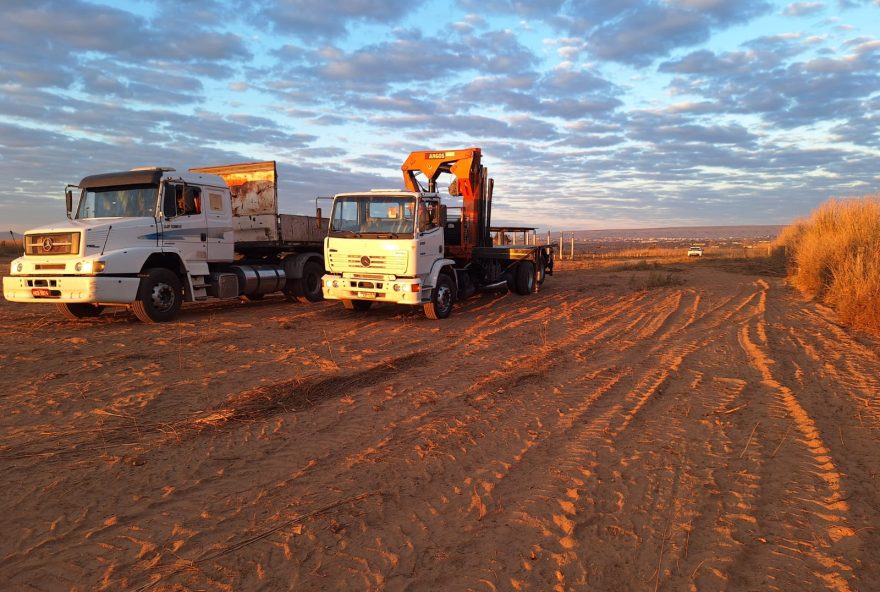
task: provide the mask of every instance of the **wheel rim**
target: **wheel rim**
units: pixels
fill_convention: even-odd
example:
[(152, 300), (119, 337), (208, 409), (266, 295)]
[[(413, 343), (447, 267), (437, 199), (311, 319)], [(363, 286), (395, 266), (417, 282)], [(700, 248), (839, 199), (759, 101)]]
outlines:
[(436, 301), (439, 308), (444, 311), (450, 307), (452, 303), (452, 290), (447, 284), (442, 284), (437, 287)]
[(175, 303), (175, 296), (173, 287), (166, 283), (157, 283), (153, 288), (151, 295), (151, 303), (154, 309), (159, 312), (166, 312), (172, 309)]

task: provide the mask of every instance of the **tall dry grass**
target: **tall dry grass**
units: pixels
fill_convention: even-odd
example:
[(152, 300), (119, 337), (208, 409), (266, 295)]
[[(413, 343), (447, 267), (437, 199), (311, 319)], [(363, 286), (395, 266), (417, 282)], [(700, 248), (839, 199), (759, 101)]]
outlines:
[(776, 243), (786, 248), (790, 261), (789, 277), (793, 285), (804, 293), (833, 307), (843, 321), (859, 329), (880, 335), (880, 195), (856, 199), (830, 200), (819, 206), (807, 219), (796, 222), (782, 231)]
[(21, 240), (0, 240), (0, 256), (10, 257), (22, 255), (23, 244)]

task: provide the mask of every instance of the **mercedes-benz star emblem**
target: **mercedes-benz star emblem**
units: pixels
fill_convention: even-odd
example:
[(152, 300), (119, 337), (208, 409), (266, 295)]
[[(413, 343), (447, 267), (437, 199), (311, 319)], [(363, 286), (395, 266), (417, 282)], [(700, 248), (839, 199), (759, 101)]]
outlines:
[(369, 257), (367, 256), (362, 256), (360, 260), (361, 263), (363, 267), (369, 267), (371, 262)]
[(42, 247), (43, 251), (50, 251), (53, 249), (54, 243), (51, 237), (44, 237), (42, 241)]

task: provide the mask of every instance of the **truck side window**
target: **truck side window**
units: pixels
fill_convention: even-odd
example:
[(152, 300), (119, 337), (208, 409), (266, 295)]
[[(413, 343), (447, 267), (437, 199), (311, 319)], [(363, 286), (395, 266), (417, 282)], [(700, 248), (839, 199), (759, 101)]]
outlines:
[(183, 215), (194, 215), (201, 214), (201, 188), (187, 185), (183, 193)]
[(210, 211), (221, 212), (224, 210), (223, 203), (222, 195), (215, 193), (210, 193), (209, 196)]
[(437, 228), (440, 224), (440, 205), (435, 201), (421, 201), (419, 207), (419, 232), (425, 232)]
[(201, 214), (202, 209), (201, 200), (201, 188), (193, 186), (186, 185), (166, 184), (165, 189), (164, 207), (166, 217), (170, 217)]

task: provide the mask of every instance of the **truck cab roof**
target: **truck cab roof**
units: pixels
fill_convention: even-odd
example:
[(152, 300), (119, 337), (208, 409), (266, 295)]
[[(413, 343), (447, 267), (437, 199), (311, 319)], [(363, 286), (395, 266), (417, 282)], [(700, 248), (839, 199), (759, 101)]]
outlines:
[(356, 192), (348, 192), (338, 194), (334, 197), (372, 196), (401, 196), (424, 197), (440, 197), (440, 193), (430, 192), (415, 192), (404, 189), (373, 189), (371, 190)]
[(225, 187), (223, 180), (215, 175), (185, 173), (181, 174), (175, 172), (174, 168), (154, 167), (133, 169), (126, 171), (114, 172), (91, 175), (83, 178), (78, 186), (85, 189), (101, 187), (114, 187), (134, 185), (157, 185), (164, 179), (170, 179), (181, 180), (188, 183), (221, 187)]

